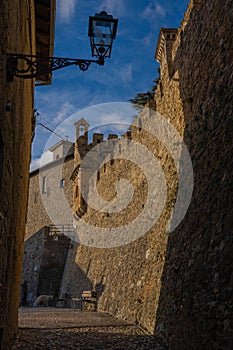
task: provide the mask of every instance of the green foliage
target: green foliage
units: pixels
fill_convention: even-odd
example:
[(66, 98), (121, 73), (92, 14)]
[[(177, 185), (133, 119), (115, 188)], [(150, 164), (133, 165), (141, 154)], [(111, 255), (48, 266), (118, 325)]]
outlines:
[[(146, 105), (149, 101), (154, 99), (155, 92), (157, 88), (157, 84), (159, 83), (159, 78), (158, 78), (153, 81), (154, 85), (152, 86), (151, 90), (144, 93), (138, 93), (133, 99), (129, 99), (129, 101), (133, 104), (135, 108), (140, 109)], [(160, 73), (159, 69), (158, 72)]]

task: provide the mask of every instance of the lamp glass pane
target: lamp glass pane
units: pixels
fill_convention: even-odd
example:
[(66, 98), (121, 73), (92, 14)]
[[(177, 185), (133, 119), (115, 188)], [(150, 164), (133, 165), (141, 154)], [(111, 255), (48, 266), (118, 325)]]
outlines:
[(93, 21), (93, 35), (97, 37), (98, 38), (108, 38), (108, 42), (109, 41), (109, 37), (111, 41), (112, 35), (113, 23), (109, 22)]

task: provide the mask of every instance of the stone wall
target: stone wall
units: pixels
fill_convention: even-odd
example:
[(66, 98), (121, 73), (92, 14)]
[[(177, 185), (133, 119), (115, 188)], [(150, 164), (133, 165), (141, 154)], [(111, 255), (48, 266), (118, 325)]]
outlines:
[(50, 227), (46, 226), (26, 240), (24, 252), (23, 267), (22, 280), (27, 281), (27, 305), (32, 306), (37, 296), (44, 294), (49, 295), (59, 294), (61, 285), (61, 282), (67, 257), (68, 251), (71, 248), (70, 239), (61, 232), (50, 231)]
[[(70, 177), (72, 173), (74, 165), (74, 155), (72, 154), (64, 158), (60, 158), (48, 164), (40, 169), (35, 170), (30, 174), (28, 207), (27, 218), (26, 233), (25, 240), (29, 238), (42, 228), (51, 224), (72, 224), (72, 214), (71, 214), (73, 190), (73, 185)], [(43, 177), (46, 177), (46, 192), (43, 193)], [(64, 179), (64, 188), (61, 187), (61, 180)], [(64, 206), (64, 202), (66, 202), (67, 206)], [(55, 215), (50, 216), (51, 212)]]
[[(6, 58), (5, 54), (11, 52), (35, 54), (34, 9), (34, 2), (30, 1), (2, 0), (0, 10), (0, 33), (1, 37), (0, 48), (0, 88), (1, 92), (0, 101), (0, 130), (2, 142), (3, 153), (0, 186), (1, 197), (0, 206), (0, 323), (0, 328), (2, 336), (0, 340), (0, 349), (10, 349), (17, 327), (17, 322), (20, 288), (22, 258), (23, 254), (23, 242), (25, 230), (26, 212), (28, 189), (28, 178), (30, 158), (30, 150), (32, 134), (33, 98), (34, 84), (34, 80), (29, 80), (15, 79), (14, 82), (8, 83), (6, 79)], [(10, 111), (6, 111), (7, 98), (10, 100)]]
[[(137, 241), (117, 248), (105, 249), (79, 245), (70, 252), (64, 274), (63, 289), (80, 296), (81, 291), (87, 287), (99, 289), (98, 309), (138, 324), (160, 335), (171, 349), (232, 349), (232, 305), (230, 301), (232, 290), (232, 272), (231, 268), (232, 234), (230, 225), (232, 214), (232, 145), (231, 140), (232, 124), (232, 5), (230, 0), (225, 1), (224, 6), (216, 0), (194, 1), (190, 2), (181, 27), (173, 41), (172, 45), (165, 45), (160, 57), (161, 75), (155, 99), (157, 110), (176, 127), (189, 149), (194, 169), (194, 192), (190, 207), (182, 223), (170, 235), (166, 234), (166, 226), (172, 210), (176, 193), (177, 177), (172, 160), (160, 144), (142, 131), (132, 130), (131, 137), (143, 143), (159, 158), (166, 177), (168, 191), (166, 204), (160, 218), (155, 226)], [(113, 198), (115, 178), (125, 174), (126, 165), (119, 161), (108, 167), (113, 172), (109, 179), (101, 171), (98, 188), (106, 199)], [(87, 207), (87, 212), (82, 218), (97, 226), (125, 223), (126, 218), (120, 215), (114, 217), (93, 212)], [(143, 176), (134, 169), (127, 173), (131, 182), (137, 181), (136, 190), (143, 186)], [(133, 219), (134, 211), (129, 211), (127, 220)], [(104, 176), (101, 186), (101, 175)]]
[[(23, 267), (22, 280), (27, 280), (28, 284), (28, 304), (31, 305), (37, 296), (41, 294), (53, 294), (55, 290), (59, 291), (65, 263), (70, 242), (69, 238), (65, 237), (62, 233), (57, 235), (53, 231), (50, 235), (49, 225), (63, 225), (72, 224), (72, 204), (73, 184), (70, 178), (73, 171), (74, 163), (74, 154), (72, 153), (65, 157), (57, 159), (35, 171), (31, 172), (29, 182), (29, 192), (27, 218)], [(46, 184), (43, 192), (43, 178), (46, 177)], [(54, 154), (56, 155), (61, 150), (56, 147)]]
[(46, 235), (44, 238), (43, 251), (43, 255), (42, 253), (39, 275), (38, 279), (37, 296), (44, 294), (50, 295), (54, 295), (55, 291), (59, 296), (60, 287), (67, 256), (68, 251), (70, 247), (70, 239), (64, 235)]
[[(119, 239), (120, 247), (106, 249), (93, 247), (94, 237), (89, 237), (88, 246), (77, 244), (69, 252), (63, 277), (62, 286), (63, 291), (79, 297), (83, 290), (91, 288), (97, 291), (99, 311), (107, 312), (127, 321), (139, 324), (153, 332), (155, 325), (155, 309), (158, 303), (167, 241), (168, 236), (165, 231), (165, 225), (171, 213), (172, 204), (174, 200), (176, 188), (176, 178), (174, 182), (174, 164), (169, 154), (157, 139), (150, 134), (136, 126), (131, 126), (132, 132), (127, 136), (148, 148), (156, 157), (160, 159), (160, 163), (163, 168), (167, 182), (167, 197), (164, 209), (156, 225), (143, 236), (137, 240), (138, 226), (134, 232), (127, 232), (127, 224), (133, 221), (144, 209), (144, 204), (147, 197), (148, 185), (146, 177), (138, 165), (124, 159), (123, 153), (128, 151), (124, 142), (120, 144), (116, 138), (112, 139), (115, 143), (113, 155), (120, 150), (121, 159), (110, 160), (110, 154), (106, 151), (106, 162), (99, 170), (97, 176), (97, 189), (102, 198), (108, 201), (113, 201), (116, 196), (116, 185), (119, 178), (128, 180), (134, 188), (134, 194), (132, 200), (125, 210), (116, 213), (100, 212), (87, 206), (86, 213), (82, 213), (81, 219), (96, 228), (101, 227), (113, 228), (123, 226), (122, 233)], [(88, 183), (87, 172), (83, 173), (85, 169), (77, 173), (76, 179), (83, 180)], [(103, 155), (106, 149), (105, 141), (97, 145), (96, 152)], [(102, 244), (111, 246), (111, 237), (105, 237), (105, 241), (95, 241), (94, 245), (100, 246)], [(149, 160), (143, 158), (144, 166), (148, 168), (151, 166)], [(133, 236), (132, 243), (126, 242), (128, 235)], [(74, 199), (74, 208), (78, 215), (77, 204)], [(75, 157), (81, 164), (80, 157)], [(121, 140), (126, 140), (126, 134)], [(77, 232), (79, 237), (81, 232)], [(136, 158), (140, 155), (136, 154)]]
[(206, 0), (190, 11), (190, 18), (185, 20), (185, 25), (175, 43), (173, 55), (173, 75), (169, 79), (161, 77), (164, 86), (162, 99), (156, 96), (158, 110), (169, 116), (173, 116), (182, 104), (184, 113), (183, 124), (184, 139), (192, 158), (195, 180), (193, 197), (189, 210), (180, 226), (169, 235), (165, 266), (162, 278), (159, 305), (156, 316), (156, 332), (164, 338), (171, 349), (229, 349), (233, 348), (232, 315), (232, 293), (233, 283), (231, 266), (232, 262), (232, 161), (232, 144), (233, 112), (232, 108), (233, 92), (233, 66), (232, 62), (233, 44), (232, 24), (233, 10), (231, 1), (220, 2), (216, 0)]
[(39, 231), (35, 234), (30, 237), (25, 243), (24, 249), (23, 268), (22, 277), (22, 281), (27, 281), (27, 300), (28, 306), (32, 306), (33, 302), (34, 302), (37, 295), (39, 277), (41, 266), (41, 262), (44, 250), (44, 244), (47, 236), (49, 232), (48, 227), (45, 227)]

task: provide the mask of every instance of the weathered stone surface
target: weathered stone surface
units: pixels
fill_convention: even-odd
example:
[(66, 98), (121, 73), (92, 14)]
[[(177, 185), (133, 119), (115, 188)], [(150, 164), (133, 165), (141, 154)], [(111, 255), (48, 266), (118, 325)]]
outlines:
[[(28, 206), (26, 232), (25, 239), (28, 239), (38, 231), (45, 226), (49, 226), (51, 224), (72, 224), (72, 216), (71, 212), (72, 204), (73, 186), (70, 177), (72, 173), (74, 165), (74, 156), (72, 152), (71, 154), (64, 158), (64, 157), (57, 159), (41, 168), (30, 173)], [(42, 187), (43, 177), (46, 177), (46, 192), (43, 194)], [(61, 188), (60, 184), (62, 179), (64, 179), (64, 188)], [(67, 203), (66, 211), (64, 205), (64, 199)], [(64, 191), (65, 198), (61, 199)], [(54, 213), (54, 216), (50, 217), (50, 213)]]
[(60, 286), (68, 251), (70, 248), (70, 239), (63, 234), (53, 235), (49, 232), (49, 227), (45, 227), (29, 238), (25, 243), (22, 279), (27, 281), (27, 300), (28, 306), (32, 306), (37, 296), (42, 295), (54, 295), (59, 293)]
[[(176, 230), (169, 235), (165, 235), (167, 222), (174, 204), (176, 189), (176, 176), (173, 163), (161, 146), (143, 134), (132, 131), (131, 137), (135, 140), (139, 140), (161, 157), (161, 163), (168, 180), (168, 196), (165, 209), (156, 225), (147, 234), (137, 241), (125, 246), (108, 250), (77, 245), (77, 253), (72, 252), (67, 261), (62, 288), (69, 290), (73, 294), (80, 294), (82, 286), (74, 276), (84, 276), (81, 280), (93, 287), (100, 284), (101, 290), (98, 301), (98, 309), (142, 325), (152, 332), (156, 329), (157, 334), (162, 335), (172, 349), (230, 349), (232, 345), (232, 327), (231, 323), (232, 307), (228, 299), (232, 290), (231, 263), (232, 237), (231, 233), (232, 199), (232, 145), (230, 136), (232, 129), (232, 4), (227, 0), (223, 7), (218, 1), (205, 1), (191, 1), (182, 24), (172, 45), (167, 47), (168, 51), (161, 52), (161, 75), (156, 95), (156, 109), (176, 127), (189, 149), (194, 169), (194, 191), (192, 201), (184, 220)], [(118, 177), (123, 173), (122, 168), (127, 167), (121, 161), (111, 166), (113, 173), (108, 179), (100, 170), (99, 190), (106, 199), (114, 195), (114, 171), (118, 170)], [(97, 226), (107, 225), (113, 221), (115, 225), (124, 223), (125, 217), (102, 216), (87, 207), (86, 213), (82, 218)], [(138, 182), (138, 187), (142, 187), (143, 179), (135, 169), (127, 174), (132, 182), (136, 178)], [(132, 220), (134, 211), (128, 213), (127, 220)], [(101, 186), (101, 175), (104, 179)]]
[[(184, 140), (190, 153), (194, 170), (194, 192), (190, 207), (182, 223), (170, 234), (166, 234), (166, 225), (169, 220), (175, 200), (177, 185), (177, 174), (171, 156), (159, 142), (153, 139), (142, 130), (133, 129), (129, 136), (143, 144), (159, 158), (167, 181), (167, 201), (159, 220), (153, 228), (137, 241), (121, 247), (108, 249), (90, 247), (74, 243), (67, 259), (62, 282), (62, 292), (67, 292), (79, 297), (84, 289), (97, 289), (98, 310), (107, 312), (121, 319), (141, 325), (152, 333), (156, 333), (163, 337), (170, 348), (175, 350), (217, 349), (228, 350), (233, 348), (232, 325), (232, 299), (233, 280), (231, 268), (232, 262), (232, 144), (232, 73), (233, 42), (232, 31), (232, 2), (228, 0), (223, 5), (216, 0), (207, 1), (190, 1), (182, 26), (166, 48), (160, 55), (161, 75), (155, 98), (156, 109), (174, 125)], [(146, 188), (145, 179), (137, 167), (128, 165), (122, 159), (100, 169), (97, 187), (104, 199), (109, 200), (115, 195), (114, 187), (118, 176), (127, 177), (134, 185), (136, 199), (125, 215), (99, 214), (81, 202), (81, 196), (76, 196), (78, 181), (74, 185), (74, 212), (82, 204), (82, 218), (97, 226), (120, 225), (133, 219), (142, 205)], [(80, 147), (80, 154), (75, 153), (75, 165), (79, 165), (87, 151), (92, 147), (86, 143), (87, 138), (84, 134), (75, 145)]]
[(206, 0), (193, 9), (191, 1), (185, 20), (173, 48), (173, 76), (166, 76), (166, 59), (162, 64), (165, 75), (161, 76), (164, 94), (161, 98), (159, 88), (156, 96), (157, 110), (173, 120), (177, 115), (177, 111), (181, 110), (182, 123), (177, 119), (178, 125), (183, 125), (182, 134), (191, 155), (194, 171), (195, 183), (192, 201), (186, 217), (177, 229), (169, 235), (168, 245), (160, 295), (159, 305), (156, 315), (156, 331), (166, 339), (168, 345), (173, 349), (229, 349), (233, 348), (232, 315), (232, 299), (230, 295), (233, 287), (231, 266), (232, 262), (232, 222), (232, 143), (229, 136), (232, 130), (233, 120), (233, 111), (232, 107), (233, 93), (232, 65), (233, 43), (232, 26), (233, 10), (231, 1), (224, 2), (224, 6), (220, 2)]
[(40, 310), (31, 309), (21, 310), (20, 308), (19, 317), (20, 321), (19, 325), (20, 327), (17, 340), (14, 349), (56, 349), (97, 350), (118, 350), (122, 349), (127, 350), (139, 349), (144, 350), (165, 350), (165, 348), (158, 339), (148, 334), (137, 326), (128, 324), (125, 322), (119, 321), (106, 314), (91, 312), (81, 312), (81, 311), (49, 309), (40, 308)]
[[(29, 14), (29, 9), (28, 2), (24, 1), (1, 1), (0, 12), (0, 31), (1, 35), (0, 48), (0, 131), (2, 138), (2, 143), (4, 158), (1, 171), (0, 190), (0, 303), (0, 329), (3, 329), (2, 349), (10, 349), (12, 341), (17, 325), (17, 311), (19, 303), (19, 294), (23, 248), (23, 239), (25, 231), (25, 225), (28, 190), (28, 177), (30, 158), (30, 150), (32, 135), (33, 101), (34, 83), (33, 79), (28, 81), (17, 79), (10, 83), (6, 79), (6, 53), (28, 53), (35, 54), (35, 50), (34, 33), (33, 28), (35, 28), (33, 10), (35, 6), (30, 6), (32, 12)], [(10, 101), (10, 110), (6, 112), (6, 106), (8, 98)]]

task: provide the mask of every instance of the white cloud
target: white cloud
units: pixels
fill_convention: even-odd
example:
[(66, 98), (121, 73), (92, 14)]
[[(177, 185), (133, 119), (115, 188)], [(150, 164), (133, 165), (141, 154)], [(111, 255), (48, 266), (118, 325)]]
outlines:
[(116, 121), (121, 124), (124, 123), (128, 124), (132, 122), (132, 117), (130, 116), (128, 116), (128, 121), (126, 117), (126, 116), (120, 113), (118, 113), (114, 112), (116, 113), (111, 113), (103, 114), (99, 120), (100, 125), (103, 124), (101, 125), (112, 123), (116, 123)]
[(132, 80), (132, 65), (130, 64), (128, 64), (120, 68), (119, 72), (119, 76), (124, 84), (130, 83)]
[(123, 16), (125, 12), (125, 5), (123, 0), (103, 0), (99, 8), (100, 11), (104, 10), (109, 14), (113, 15), (113, 17)]
[(42, 158), (37, 158), (33, 160), (32, 161), (30, 165), (30, 171), (32, 171), (39, 168), (44, 165), (52, 161), (53, 159), (53, 153), (49, 151), (45, 151), (47, 152), (44, 152), (42, 156), (40, 157)]
[(142, 14), (145, 19), (148, 19), (149, 22), (152, 21), (159, 16), (163, 17), (166, 15), (166, 11), (165, 8), (160, 5), (157, 1), (152, 1), (154, 2), (150, 2), (143, 12), (143, 14)]
[(76, 111), (76, 109), (71, 103), (67, 102), (66, 102), (64, 103), (63, 103), (59, 110), (56, 114), (56, 116), (53, 120), (52, 123), (56, 125), (57, 124), (61, 122), (69, 116)]
[(57, 3), (57, 12), (59, 20), (64, 23), (68, 23), (72, 16), (74, 15), (75, 11), (76, 4), (76, 0), (58, 0)]

